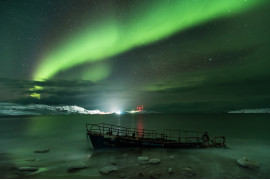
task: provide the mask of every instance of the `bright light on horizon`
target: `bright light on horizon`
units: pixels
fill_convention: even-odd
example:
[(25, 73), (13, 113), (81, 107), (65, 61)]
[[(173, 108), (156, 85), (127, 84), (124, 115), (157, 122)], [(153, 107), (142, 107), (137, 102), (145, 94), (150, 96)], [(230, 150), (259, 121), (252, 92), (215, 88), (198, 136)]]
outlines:
[(131, 110), (133, 111), (125, 111), (128, 113), (133, 113), (131, 114), (136, 113), (140, 112), (141, 111), (135, 110)]

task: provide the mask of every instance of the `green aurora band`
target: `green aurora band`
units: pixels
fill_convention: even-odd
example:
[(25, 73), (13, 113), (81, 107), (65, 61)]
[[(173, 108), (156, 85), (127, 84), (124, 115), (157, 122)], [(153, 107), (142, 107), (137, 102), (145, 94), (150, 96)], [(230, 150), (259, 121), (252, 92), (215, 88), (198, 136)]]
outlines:
[[(64, 39), (61, 43), (54, 46), (54, 49), (44, 54), (40, 60), (36, 70), (33, 75), (33, 80), (44, 80), (52, 78), (59, 72), (87, 62), (93, 62), (106, 59), (128, 51), (137, 47), (144, 46), (161, 40), (185, 29), (221, 17), (228, 17), (242, 12), (264, 2), (263, 0), (190, 0), (186, 1), (180, 0), (176, 1), (156, 1), (147, 5), (134, 7), (125, 17), (115, 17), (113, 12), (109, 14), (97, 25), (89, 24), (88, 26), (82, 27), (82, 31), (75, 33), (71, 36)], [(110, 72), (109, 68), (99, 68), (104, 70), (103, 75), (98, 80), (104, 79), (109, 76)]]

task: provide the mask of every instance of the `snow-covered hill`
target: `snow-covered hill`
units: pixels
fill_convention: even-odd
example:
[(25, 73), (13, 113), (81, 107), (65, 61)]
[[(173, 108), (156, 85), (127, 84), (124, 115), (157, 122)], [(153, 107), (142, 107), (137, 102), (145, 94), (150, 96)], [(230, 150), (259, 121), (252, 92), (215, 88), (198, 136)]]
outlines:
[(88, 110), (86, 109), (75, 105), (71, 106), (64, 105), (62, 106), (60, 105), (56, 106), (40, 104), (34, 104), (24, 105), (13, 103), (0, 103), (0, 115), (39, 115), (58, 114), (103, 114), (105, 113), (98, 110)]
[(270, 108), (265, 108), (263, 109), (246, 109), (240, 110), (230, 111), (227, 113), (270, 113)]

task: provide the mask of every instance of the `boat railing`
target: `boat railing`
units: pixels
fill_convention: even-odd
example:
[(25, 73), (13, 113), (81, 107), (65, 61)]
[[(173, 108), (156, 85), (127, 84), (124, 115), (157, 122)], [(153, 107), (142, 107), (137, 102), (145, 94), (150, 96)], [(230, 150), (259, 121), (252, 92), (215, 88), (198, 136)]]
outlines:
[(134, 128), (129, 128), (121, 126), (114, 125), (102, 123), (98, 124), (86, 124), (87, 131), (88, 131), (102, 135), (115, 136), (123, 136), (133, 138), (146, 138), (144, 139), (151, 138), (156, 138), (160, 136), (158, 132), (155, 130), (142, 129)]
[[(187, 144), (194, 143), (198, 144), (203, 142), (218, 145), (224, 145), (225, 143), (225, 137), (223, 136), (214, 136), (208, 135), (208, 133), (207, 132), (195, 131), (174, 130), (168, 129), (164, 129), (163, 133), (167, 135), (166, 140), (168, 139), (167, 143), (175, 143), (175, 142), (179, 143), (183, 143)], [(206, 139), (204, 138), (205, 136), (206, 138)]]
[(202, 141), (202, 137), (204, 133), (205, 132), (193, 131), (175, 130), (168, 129), (164, 129), (163, 132), (167, 135), (167, 139), (169, 139), (168, 143), (176, 143), (174, 142), (181, 143), (200, 143)]
[[(98, 134), (102, 136), (106, 136), (110, 137), (111, 136), (115, 137), (119, 136), (124, 137), (128, 139), (140, 139), (146, 141), (152, 141), (154, 140), (159, 141), (170, 144), (178, 143), (190, 144), (192, 143), (197, 144), (205, 142), (207, 143), (216, 144), (225, 144), (225, 137), (221, 136), (214, 136), (212, 137), (208, 136), (206, 132), (195, 131), (173, 130), (169, 129), (165, 129), (164, 128), (163, 133), (159, 133), (155, 130), (143, 129), (133, 128), (129, 128), (121, 126), (109, 124), (102, 123), (98, 124), (86, 124), (87, 131), (93, 133)], [(202, 138), (206, 135), (206, 139)]]

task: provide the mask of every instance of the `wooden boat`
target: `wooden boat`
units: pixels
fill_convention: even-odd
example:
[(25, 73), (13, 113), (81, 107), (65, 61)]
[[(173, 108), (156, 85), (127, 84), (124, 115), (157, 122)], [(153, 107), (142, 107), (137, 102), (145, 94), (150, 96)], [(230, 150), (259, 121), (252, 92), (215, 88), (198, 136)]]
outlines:
[(89, 137), (94, 149), (110, 148), (115, 147), (134, 147), (157, 148), (192, 148), (215, 147), (225, 147), (225, 136), (209, 136), (207, 132), (189, 131), (174, 130), (164, 129), (162, 134), (154, 130), (142, 129), (134, 128), (130, 128), (109, 124), (99, 123), (101, 124), (86, 124), (87, 136)]

